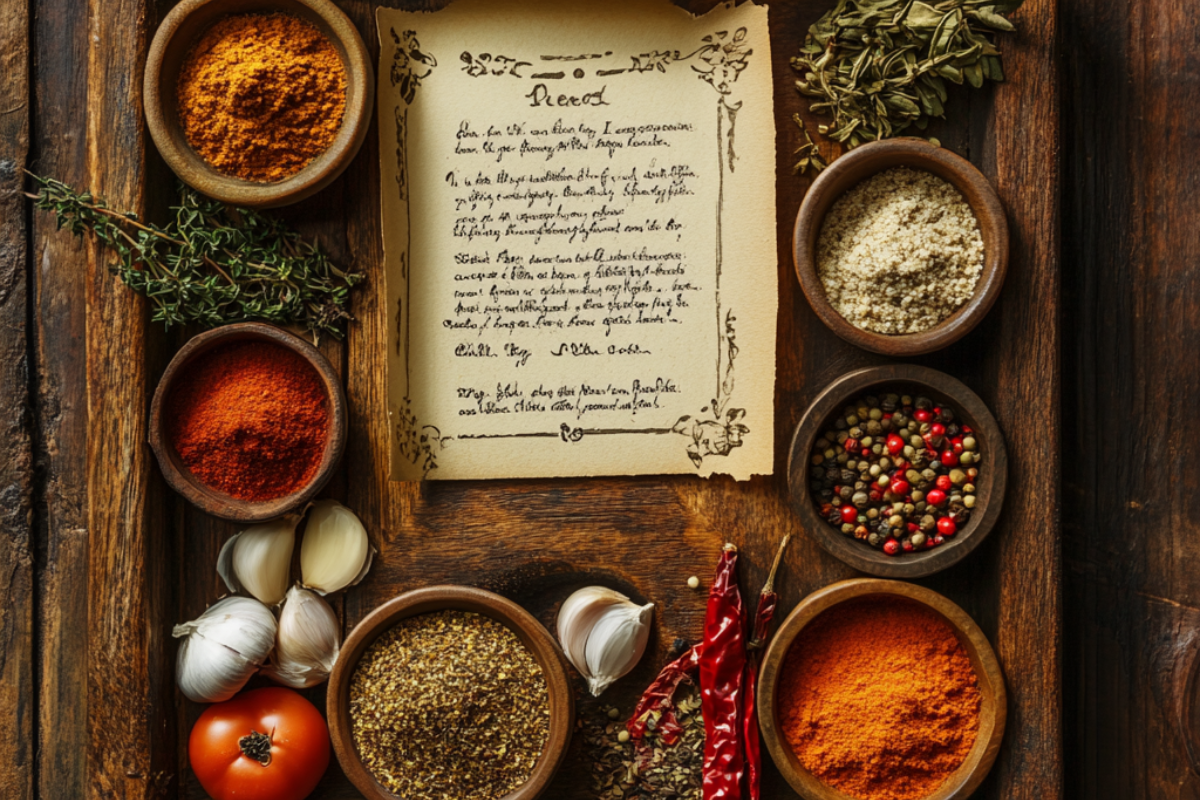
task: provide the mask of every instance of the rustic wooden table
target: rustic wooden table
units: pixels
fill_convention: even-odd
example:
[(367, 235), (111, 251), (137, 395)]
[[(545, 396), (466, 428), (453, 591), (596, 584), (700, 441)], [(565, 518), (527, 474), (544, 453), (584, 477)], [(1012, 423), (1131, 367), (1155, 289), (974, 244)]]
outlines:
[[(1029, 0), (1016, 16), (1022, 32), (1004, 43), (1009, 84), (975, 97), (956, 97), (956, 121), (939, 131), (945, 145), (972, 158), (996, 185), (1013, 225), (1014, 264), (1002, 299), (980, 328), (951, 349), (918, 361), (961, 377), (989, 403), (1007, 434), (1013, 481), (1001, 527), (971, 559), (924, 583), (949, 595), (979, 621), (1003, 662), (1010, 689), (1009, 729), (999, 762), (978, 796), (988, 798), (1200, 798), (1200, 694), (1193, 690), (1200, 602), (1197, 483), (1188, 405), (1200, 399), (1200, 329), (1196, 320), (1200, 226), (1194, 146), (1200, 138), (1200, 119), (1186, 103), (1200, 97), (1199, 24), (1168, 0)], [(197, 710), (174, 691), (170, 625), (194, 616), (219, 594), (213, 559), (231, 528), (187, 507), (165, 489), (146, 445), (147, 400), (167, 360), (188, 333), (148, 326), (144, 305), (106, 273), (104, 252), (61, 233), (22, 199), (23, 167), (101, 192), (117, 205), (159, 215), (172, 199), (172, 180), (145, 135), (140, 108), (141, 64), (166, 0), (3, 0), (0, 4), (0, 540), (0, 706), (9, 711), (0, 734), (0, 796), (7, 798), (202, 797), (181, 749)], [(687, 575), (710, 575), (721, 540), (737, 541), (745, 553), (744, 586), (759, 586), (779, 536), (799, 527), (787, 504), (782, 458), (799, 414), (825, 383), (856, 366), (886, 362), (837, 341), (812, 315), (790, 270), (790, 227), (807, 183), (789, 176), (798, 108), (787, 59), (826, 0), (779, 1), (772, 8), (779, 144), (780, 303), (775, 477), (742, 484), (662, 479), (403, 485), (386, 481), (382, 367), (385, 317), (374, 280), (355, 299), (359, 321), (344, 344), (325, 347), (345, 376), (353, 422), (344, 472), (331, 490), (361, 514), (383, 550), (369, 581), (338, 604), (347, 627), (398, 590), (445, 580), (480, 584), (519, 600), (547, 622), (570, 588), (598, 578), (659, 603), (654, 648), (618, 700), (649, 679), (674, 636), (696, 636), (704, 600), (682, 587)], [(381, 251), (374, 133), (355, 164), (332, 188), (283, 214), (346, 263), (375, 275)], [(801, 534), (788, 554), (782, 585), (785, 611), (807, 592), (852, 573)], [(340, 0), (374, 48), (373, 2)], [(577, 769), (561, 775), (552, 796), (585, 797)], [(355, 796), (334, 766), (318, 796)], [(770, 767), (766, 797), (793, 797)]]

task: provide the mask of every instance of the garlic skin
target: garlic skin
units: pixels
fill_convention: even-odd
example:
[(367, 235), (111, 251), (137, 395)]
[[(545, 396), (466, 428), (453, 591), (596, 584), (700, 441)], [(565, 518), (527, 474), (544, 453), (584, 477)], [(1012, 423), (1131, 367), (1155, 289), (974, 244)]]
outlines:
[(632, 670), (644, 653), (648, 641), (654, 604), (639, 606), (626, 596), (605, 587), (593, 586), (576, 591), (561, 606), (557, 622), (558, 634), (568, 659), (586, 680), (593, 696), (598, 696), (614, 682)]
[(267, 607), (255, 599), (235, 596), (217, 602), (195, 620), (174, 626), (172, 637), (183, 639), (177, 654), (176, 679), (181, 692), (190, 700), (201, 703), (221, 702), (229, 699), (240, 690), (268, 656), (275, 642), (277, 623)]
[(232, 536), (222, 548), (218, 558), (217, 571), (231, 592), (246, 592), (269, 606), (279, 605), (288, 590), (291, 560), (295, 542), (295, 530), (301, 518), (301, 514), (291, 514), (271, 522), (253, 526)]
[(312, 591), (293, 586), (287, 593), (280, 615), (275, 648), (271, 655), (270, 663), (263, 668), (263, 674), (284, 685), (298, 689), (314, 686), (327, 680), (339, 654), (340, 644), (340, 625), (336, 616), (325, 600)]
[(333, 593), (358, 583), (363, 579), (370, 568), (375, 551), (360, 520), (350, 510), (333, 500), (321, 500), (312, 505), (301, 546), (300, 562), (302, 585), (322, 595)]

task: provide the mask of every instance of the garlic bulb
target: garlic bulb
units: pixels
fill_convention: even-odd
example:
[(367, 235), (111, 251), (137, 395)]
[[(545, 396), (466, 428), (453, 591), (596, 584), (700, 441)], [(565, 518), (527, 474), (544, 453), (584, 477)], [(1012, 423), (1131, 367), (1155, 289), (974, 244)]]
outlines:
[(211, 703), (227, 700), (242, 688), (266, 658), (275, 642), (277, 624), (269, 609), (257, 600), (245, 597), (229, 597), (214, 604), (197, 619), (174, 627), (172, 636), (183, 639), (177, 655), (177, 682), (184, 695), (195, 702)]
[(313, 504), (302, 541), (300, 558), (302, 585), (322, 595), (338, 591), (361, 581), (371, 566), (374, 552), (362, 523), (350, 510), (333, 500), (323, 500)]
[(340, 644), (340, 626), (336, 615), (323, 599), (311, 591), (293, 586), (288, 592), (280, 613), (276, 643), (270, 662), (263, 670), (264, 674), (278, 682), (296, 689), (314, 686), (327, 679), (338, 656)]
[(615, 681), (632, 670), (644, 653), (648, 640), (654, 604), (639, 606), (626, 596), (605, 587), (592, 586), (576, 591), (562, 604), (557, 621), (558, 633), (568, 659), (586, 680), (593, 696), (598, 696)]
[(290, 568), (295, 539), (295, 530), (301, 518), (299, 514), (285, 516), (275, 521), (253, 526), (231, 537), (222, 548), (218, 558), (218, 573), (231, 592), (247, 592), (270, 607), (282, 602), (290, 582)]

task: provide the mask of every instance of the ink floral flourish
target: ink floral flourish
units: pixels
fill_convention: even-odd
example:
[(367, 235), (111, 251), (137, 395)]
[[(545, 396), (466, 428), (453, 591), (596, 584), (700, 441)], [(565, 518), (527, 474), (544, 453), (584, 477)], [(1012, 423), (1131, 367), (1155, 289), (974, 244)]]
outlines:
[(431, 55), (422, 51), (414, 31), (408, 30), (399, 36), (393, 27), (390, 31), (395, 46), (390, 74), (391, 86), (398, 87), (400, 94), (406, 104), (411, 104), (423, 79), (429, 76), (437, 65), (436, 59)]
[(747, 28), (740, 28), (727, 40), (728, 32), (723, 31), (703, 38), (707, 45), (699, 51), (699, 58), (708, 65), (707, 69), (692, 65), (693, 69), (700, 73), (702, 79), (708, 82), (723, 96), (732, 93), (732, 85), (748, 65), (748, 57), (754, 52), (746, 44)]
[(739, 351), (736, 341), (735, 316), (727, 310), (723, 337), (725, 369), (723, 378), (720, 383), (718, 398), (702, 409), (702, 413), (712, 413), (713, 419), (694, 418), (689, 415), (682, 416), (671, 430), (691, 439), (686, 449), (689, 458), (697, 468), (701, 467), (706, 456), (728, 456), (734, 448), (742, 446), (744, 437), (751, 431), (744, 423), (747, 411), (742, 408), (727, 408), (735, 387), (734, 364)]

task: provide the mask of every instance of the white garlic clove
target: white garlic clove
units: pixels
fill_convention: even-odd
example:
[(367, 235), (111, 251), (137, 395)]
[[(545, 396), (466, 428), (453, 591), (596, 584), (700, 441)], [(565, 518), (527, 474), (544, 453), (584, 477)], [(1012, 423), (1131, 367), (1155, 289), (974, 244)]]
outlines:
[(362, 522), (349, 510), (334, 500), (323, 500), (313, 504), (302, 541), (300, 558), (302, 585), (322, 595), (333, 593), (358, 583), (364, 578), (372, 563), (374, 552)]
[(245, 597), (229, 597), (213, 605), (195, 620), (175, 626), (171, 635), (183, 639), (177, 655), (177, 683), (183, 695), (196, 702), (208, 703), (226, 701), (240, 690), (268, 656), (275, 642), (277, 624), (269, 609), (257, 600)]
[(290, 569), (295, 540), (295, 530), (301, 518), (300, 514), (291, 514), (271, 522), (253, 526), (231, 537), (222, 548), (218, 558), (217, 572), (231, 592), (247, 592), (269, 606), (274, 606), (282, 601), (290, 583)]
[(278, 682), (296, 689), (313, 687), (327, 679), (338, 657), (340, 646), (340, 624), (335, 614), (326, 602), (314, 592), (293, 586), (288, 592), (280, 613), (276, 646), (271, 656), (270, 664), (263, 668), (263, 673)]
[(586, 661), (589, 674), (587, 678), (590, 691), (597, 697), (614, 682), (630, 672), (636, 665), (644, 653), (648, 640), (654, 605), (648, 604), (640, 607), (632, 603), (619, 603), (607, 608), (591, 629), (587, 639), (586, 652)]
[(576, 591), (563, 602), (557, 618), (557, 629), (560, 642), (568, 659), (586, 680), (591, 677), (586, 658), (586, 649), (589, 633), (596, 622), (610, 606), (621, 603), (630, 603), (628, 597), (607, 587), (597, 586), (589, 586)]

